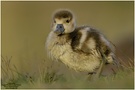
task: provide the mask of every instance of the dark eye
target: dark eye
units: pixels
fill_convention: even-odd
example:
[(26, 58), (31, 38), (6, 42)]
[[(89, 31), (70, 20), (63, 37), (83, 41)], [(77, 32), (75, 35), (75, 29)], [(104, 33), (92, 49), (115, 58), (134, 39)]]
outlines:
[(54, 22), (55, 23), (56, 23), (55, 19)]
[(69, 20), (66, 20), (67, 23), (69, 23)]

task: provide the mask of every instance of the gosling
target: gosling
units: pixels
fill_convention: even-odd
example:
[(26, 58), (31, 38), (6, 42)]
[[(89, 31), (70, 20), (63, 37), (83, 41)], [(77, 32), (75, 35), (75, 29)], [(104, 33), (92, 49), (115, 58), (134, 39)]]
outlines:
[(46, 48), (49, 55), (53, 60), (57, 60), (60, 61), (70, 68), (75, 69), (73, 70), (83, 72), (87, 72), (90, 74), (91, 78), (96, 79), (99, 77), (102, 71), (103, 66), (107, 63), (114, 63), (115, 61), (115, 54), (114, 52), (115, 50), (113, 46), (110, 41), (109, 42), (102, 33), (95, 29), (89, 26), (83, 26), (77, 27), (75, 18), (73, 14), (70, 10), (63, 9), (55, 12), (52, 18), (52, 27), (51, 25), (52, 30), (49, 34), (46, 43)]

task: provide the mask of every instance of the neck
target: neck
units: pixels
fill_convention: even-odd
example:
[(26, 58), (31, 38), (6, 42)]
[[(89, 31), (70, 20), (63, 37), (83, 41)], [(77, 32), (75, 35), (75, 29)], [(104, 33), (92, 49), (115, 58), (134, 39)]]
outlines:
[(57, 44), (64, 44), (69, 42), (70, 40), (70, 36), (69, 38), (70, 34), (61, 34), (63, 35), (58, 35), (57, 38), (56, 42), (57, 40)]

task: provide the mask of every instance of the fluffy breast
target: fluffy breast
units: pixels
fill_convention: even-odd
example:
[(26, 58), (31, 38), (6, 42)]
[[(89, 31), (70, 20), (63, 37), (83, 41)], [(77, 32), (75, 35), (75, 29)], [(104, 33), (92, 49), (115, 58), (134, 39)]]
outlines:
[[(54, 33), (50, 33), (51, 35), (49, 35), (49, 37), (47, 41), (47, 46), (48, 52), (51, 58), (53, 57), (53, 59), (58, 60), (62, 62), (67, 66), (70, 68), (75, 69), (73, 70), (79, 71), (94, 72), (95, 69), (99, 67), (101, 58), (100, 55), (97, 51), (98, 50), (93, 49), (92, 52), (93, 53), (88, 55), (84, 53), (79, 53), (74, 51), (71, 45), (71, 41), (73, 40), (64, 41), (64, 45), (63, 43), (58, 43), (58, 40), (59, 38), (52, 36), (53, 34)], [(63, 38), (64, 40), (64, 37)]]
[(99, 52), (98, 54), (96, 50), (91, 51), (93, 52), (93, 54), (89, 54), (89, 55), (82, 53), (75, 52), (71, 49), (70, 45), (66, 45), (62, 47), (61, 46), (62, 50), (66, 50), (66, 52), (62, 55), (59, 57), (62, 62), (70, 68), (71, 68), (77, 71), (83, 71), (90, 72), (94, 72), (95, 69), (99, 67), (101, 58), (100, 57)]

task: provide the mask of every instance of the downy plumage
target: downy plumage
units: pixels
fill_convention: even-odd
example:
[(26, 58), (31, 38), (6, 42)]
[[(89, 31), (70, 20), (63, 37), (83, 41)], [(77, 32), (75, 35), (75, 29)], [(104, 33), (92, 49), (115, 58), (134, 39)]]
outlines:
[(91, 26), (83, 26), (77, 27), (76, 24), (75, 18), (72, 12), (68, 10), (64, 9), (65, 10), (59, 10), (54, 13), (52, 20), (52, 29), (48, 36), (46, 43), (46, 48), (49, 55), (52, 59), (61, 61), (62, 62), (70, 68), (71, 68), (77, 71), (81, 71), (90, 73), (94, 73), (98, 74), (95, 76), (99, 77), (99, 76), (102, 71), (103, 66), (107, 63), (114, 63), (115, 53), (114, 53), (115, 51), (113, 46), (105, 37), (102, 33), (95, 29), (90, 27)]

